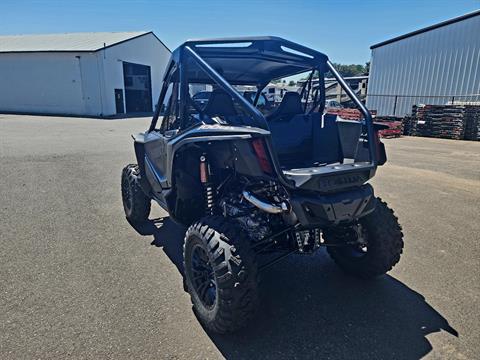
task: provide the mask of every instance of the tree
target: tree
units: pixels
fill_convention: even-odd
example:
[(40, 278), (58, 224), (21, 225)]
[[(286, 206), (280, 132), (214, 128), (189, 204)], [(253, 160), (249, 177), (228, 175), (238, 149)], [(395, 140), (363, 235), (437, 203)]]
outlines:
[[(363, 75), (368, 74), (369, 67), (369, 63), (366, 63), (364, 67), (364, 65), (356, 64), (350, 64), (348, 65), (335, 63), (333, 64), (336, 70), (344, 77), (360, 76)], [(326, 77), (333, 77), (333, 75), (330, 71), (326, 73)]]
[(294, 82), (296, 81), (290, 80), (288, 84), (290, 86), (295, 86), (296, 83)]
[[(309, 75), (301, 78), (300, 81), (307, 81), (309, 79), (311, 72), (309, 72)], [(319, 77), (319, 71), (315, 71), (313, 77), (313, 79), (318, 79)]]

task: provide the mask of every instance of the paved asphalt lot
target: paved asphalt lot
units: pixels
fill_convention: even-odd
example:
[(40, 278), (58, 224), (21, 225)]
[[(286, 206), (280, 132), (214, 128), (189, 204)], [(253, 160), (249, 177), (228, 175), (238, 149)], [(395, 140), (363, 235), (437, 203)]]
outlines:
[(0, 359), (38, 358), (61, 358), (214, 359), (218, 358), (247, 359), (315, 358), (321, 359), (415, 359), (423, 357), (457, 359), (480, 358), (480, 143), (419, 138), (385, 140), (389, 155), (389, 164), (379, 169), (373, 182), (377, 193), (395, 209), (404, 228), (406, 245), (402, 260), (390, 274), (373, 281), (361, 281), (344, 276), (322, 250), (314, 257), (294, 256), (270, 269), (264, 277), (262, 306), (255, 323), (235, 336), (220, 336), (207, 333), (193, 315), (188, 295), (182, 290), (181, 245), (184, 229), (174, 225), (156, 205), (149, 223), (137, 231), (125, 220), (120, 195), (120, 174), (123, 166), (134, 161), (131, 134), (145, 129), (149, 119), (107, 120), (0, 115), (0, 154), (2, 174), (0, 186)]

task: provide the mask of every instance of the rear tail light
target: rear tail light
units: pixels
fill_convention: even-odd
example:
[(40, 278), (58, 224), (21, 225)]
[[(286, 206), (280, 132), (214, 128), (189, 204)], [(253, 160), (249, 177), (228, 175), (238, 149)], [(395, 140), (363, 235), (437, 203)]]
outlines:
[(252, 145), (259, 164), (263, 172), (267, 174), (272, 175), (273, 173), (272, 165), (268, 154), (266, 150), (264, 140), (261, 138), (257, 138), (252, 140)]

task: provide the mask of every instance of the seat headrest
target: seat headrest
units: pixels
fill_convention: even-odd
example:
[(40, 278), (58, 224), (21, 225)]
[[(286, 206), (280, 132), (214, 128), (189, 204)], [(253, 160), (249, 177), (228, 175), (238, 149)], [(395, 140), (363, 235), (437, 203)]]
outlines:
[(290, 91), (285, 93), (283, 98), (279, 106), (277, 111), (282, 113), (283, 114), (299, 114), (304, 112), (302, 106), (300, 94), (299, 93)]
[(212, 117), (217, 116), (233, 116), (237, 115), (233, 101), (231, 96), (224, 91), (220, 89), (215, 89), (211, 94), (208, 102), (205, 108), (204, 113), (207, 115)]

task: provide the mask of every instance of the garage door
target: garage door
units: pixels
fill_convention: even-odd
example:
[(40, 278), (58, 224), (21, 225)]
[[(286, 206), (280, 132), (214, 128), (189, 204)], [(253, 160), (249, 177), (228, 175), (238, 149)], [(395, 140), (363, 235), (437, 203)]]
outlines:
[(151, 74), (150, 66), (126, 62), (123, 62), (124, 85), (125, 91), (125, 97), (126, 113), (150, 113), (153, 111), (152, 106)]

